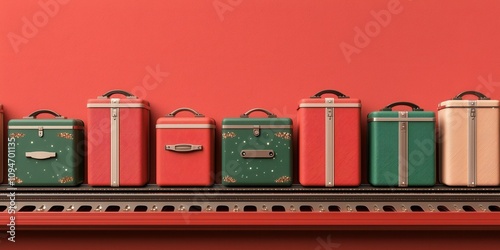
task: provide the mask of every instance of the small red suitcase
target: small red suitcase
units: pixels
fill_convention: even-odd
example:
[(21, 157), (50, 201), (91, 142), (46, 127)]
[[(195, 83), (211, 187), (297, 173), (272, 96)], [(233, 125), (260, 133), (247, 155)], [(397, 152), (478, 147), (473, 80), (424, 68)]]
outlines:
[[(156, 126), (156, 183), (160, 186), (209, 186), (213, 185), (214, 155), (215, 121), (211, 118), (206, 117), (192, 109), (186, 108), (179, 108), (164, 117), (158, 118)], [(188, 111), (194, 114), (194, 117), (179, 117), (175, 115), (182, 111)]]
[[(304, 186), (324, 186), (328, 187), (339, 186), (359, 186), (361, 180), (360, 137), (360, 100), (351, 98), (335, 90), (324, 90), (311, 97), (310, 99), (302, 99), (299, 105), (298, 115), (299, 137), (299, 182)], [(321, 98), (322, 94), (336, 94), (338, 98)]]
[[(147, 101), (140, 99), (127, 92), (120, 90), (112, 90), (94, 99), (90, 99), (87, 104), (88, 110), (88, 184), (94, 186), (110, 186), (114, 187), (123, 186), (142, 186), (146, 184), (148, 180), (148, 153), (149, 131), (149, 104)], [(116, 94), (121, 94), (126, 96), (126, 98), (110, 98)]]

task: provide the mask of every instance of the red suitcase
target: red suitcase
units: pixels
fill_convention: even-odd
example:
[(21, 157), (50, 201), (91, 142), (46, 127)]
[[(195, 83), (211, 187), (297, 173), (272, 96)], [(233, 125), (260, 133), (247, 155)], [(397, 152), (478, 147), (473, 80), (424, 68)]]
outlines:
[[(209, 186), (213, 185), (214, 155), (215, 121), (211, 118), (205, 117), (194, 110), (187, 108), (180, 108), (163, 117), (159, 118), (156, 125), (156, 183), (161, 186)], [(180, 117), (175, 115), (182, 111), (188, 111), (194, 114), (194, 117)]]
[[(324, 90), (311, 97), (310, 99), (302, 99), (299, 105), (298, 115), (299, 137), (299, 182), (304, 186), (324, 186), (328, 187), (339, 186), (360, 186), (361, 176), (360, 120), (360, 100), (351, 98), (335, 90)], [(322, 95), (328, 93), (337, 95), (337, 98), (321, 98)]]
[[(88, 184), (94, 186), (142, 186), (146, 184), (148, 180), (148, 152), (149, 130), (149, 103), (136, 97), (131, 94), (121, 90), (112, 90), (95, 99), (90, 99), (87, 104), (88, 112)], [(121, 94), (126, 96), (126, 98), (110, 98), (116, 94)]]

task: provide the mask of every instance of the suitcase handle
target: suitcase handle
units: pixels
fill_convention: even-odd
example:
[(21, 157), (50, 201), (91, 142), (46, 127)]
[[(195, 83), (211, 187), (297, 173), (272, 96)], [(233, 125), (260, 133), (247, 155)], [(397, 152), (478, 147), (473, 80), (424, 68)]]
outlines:
[(35, 111), (26, 117), (23, 118), (28, 119), (36, 119), (37, 116), (44, 113), (50, 114), (54, 115), (56, 119), (66, 119), (64, 118), (66, 117), (62, 116), (54, 111), (50, 110), (42, 109), (43, 110), (39, 110)]
[(167, 145), (165, 146), (165, 150), (177, 152), (186, 152), (199, 151), (203, 150), (203, 146), (201, 145), (183, 144), (176, 144), (174, 145)]
[(101, 96), (98, 96), (98, 99), (107, 99), (111, 97), (112, 95), (116, 94), (120, 94), (125, 96), (129, 99), (136, 99), (137, 97), (130, 93), (126, 91), (122, 90), (115, 89), (117, 90), (112, 90), (107, 92)]
[(53, 158), (55, 158), (57, 154), (56, 152), (38, 151), (34, 151), (32, 152), (26, 152), (25, 154), (26, 158), (31, 158), (41, 160)]
[(475, 91), (464, 91), (453, 98), (453, 100), (462, 100), (462, 97), (466, 95), (475, 95), (480, 100), (490, 100), (490, 98), (489, 98), (483, 94), (479, 92)]
[(322, 98), (320, 97), (324, 94), (332, 94), (337, 95), (338, 98), (349, 98), (349, 96), (347, 96), (340, 92), (335, 90), (323, 90), (310, 97), (311, 98)]
[(178, 113), (183, 111), (187, 111), (193, 113), (195, 117), (204, 117), (204, 115), (199, 113), (193, 109), (189, 108), (188, 108), (182, 107), (184, 108), (179, 108), (166, 115), (166, 117), (173, 117)]
[(395, 102), (386, 106), (385, 108), (381, 109), (381, 111), (392, 111), (392, 108), (396, 106), (400, 106), (401, 105), (411, 107), (413, 111), (424, 111), (419, 106), (413, 103), (409, 102)]
[(261, 108), (256, 108), (252, 109), (241, 115), (240, 114), (240, 118), (249, 118), (249, 115), (254, 112), (259, 111), (263, 112), (267, 114), (268, 118), (276, 118), (276, 115), (265, 109)]

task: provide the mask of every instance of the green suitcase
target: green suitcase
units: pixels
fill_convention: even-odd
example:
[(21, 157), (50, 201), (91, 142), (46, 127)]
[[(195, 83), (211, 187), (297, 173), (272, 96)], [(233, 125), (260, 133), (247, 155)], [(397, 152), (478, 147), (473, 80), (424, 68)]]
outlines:
[[(15, 169), (14, 186), (75, 186), (83, 183), (84, 171), (84, 159), (83, 155), (84, 143), (84, 125), (81, 120), (71, 119), (66, 119), (53, 111), (47, 110), (38, 110), (23, 119), (14, 119), (9, 121), (8, 130), (9, 142), (15, 142)], [(37, 115), (44, 113), (55, 115), (55, 119), (37, 119)]]
[[(401, 187), (414, 186), (432, 186), (435, 184), (436, 168), (435, 161), (436, 157), (435, 140), (435, 117), (434, 112), (424, 111), (415, 104), (407, 102), (397, 102), (389, 105), (380, 111), (369, 113), (368, 118), (369, 150), (369, 182), (374, 186), (397, 186)], [(410, 111), (392, 111), (393, 107), (399, 105), (409, 106), (414, 110)]]
[[(222, 184), (226, 186), (290, 186), (292, 183), (292, 168), (293, 164), (292, 151), (292, 120), (288, 118), (276, 118), (276, 116), (267, 110), (256, 108), (249, 111), (237, 118), (229, 118), (223, 119), (222, 126)], [(256, 111), (261, 111), (267, 114), (268, 118), (249, 118), (249, 114)]]

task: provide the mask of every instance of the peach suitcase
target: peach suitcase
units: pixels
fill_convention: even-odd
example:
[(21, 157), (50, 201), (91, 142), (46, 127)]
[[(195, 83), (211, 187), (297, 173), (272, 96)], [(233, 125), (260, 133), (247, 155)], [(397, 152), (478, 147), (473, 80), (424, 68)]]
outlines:
[[(496, 186), (500, 185), (500, 160), (499, 156), (500, 150), (500, 122), (499, 101), (490, 99), (481, 93), (473, 91), (466, 91), (461, 93), (451, 100), (445, 101), (440, 104), (438, 108), (438, 121), (440, 141), (441, 173), (441, 183), (451, 186)], [(478, 100), (461, 100), (464, 95), (474, 95), (478, 97)]]

